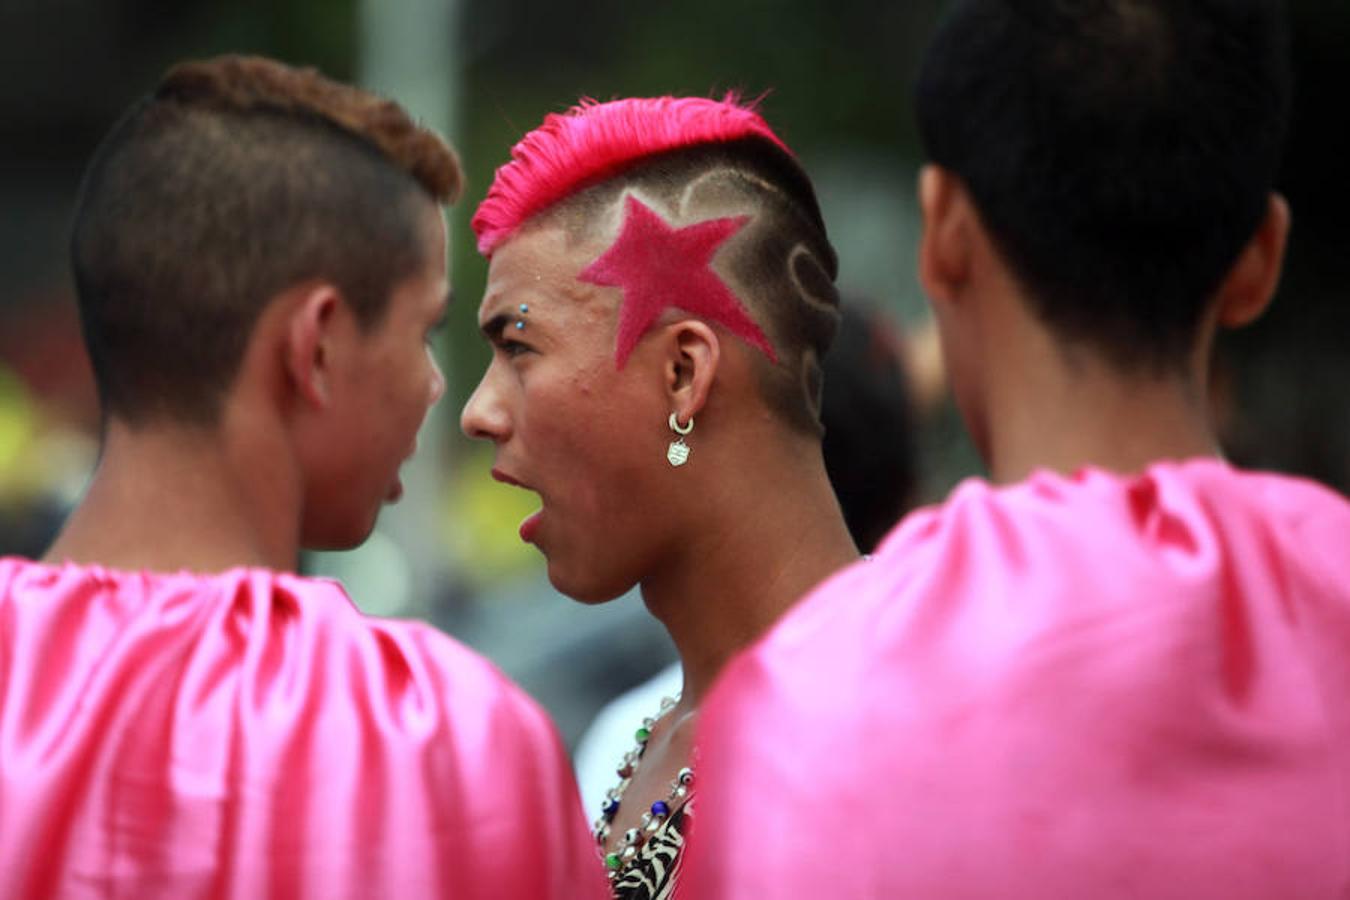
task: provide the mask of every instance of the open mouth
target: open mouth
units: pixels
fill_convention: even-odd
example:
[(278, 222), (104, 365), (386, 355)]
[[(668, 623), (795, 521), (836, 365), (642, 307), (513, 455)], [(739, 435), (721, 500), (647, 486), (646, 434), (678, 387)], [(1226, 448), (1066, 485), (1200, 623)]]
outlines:
[(535, 535), (538, 530), (543, 514), (542, 508), (527, 516), (522, 522), (519, 527), (519, 535), (522, 541), (526, 543), (532, 543)]
[(405, 488), (401, 473), (402, 467), (412, 461), (417, 451), (417, 443), (414, 439), (411, 449), (399, 464), (399, 471), (395, 473), (395, 477), (389, 488), (385, 498), (385, 503), (392, 504), (397, 502), (404, 496)]
[[(542, 506), (523, 520), (519, 528), (519, 533), (521, 540), (527, 543), (531, 543), (541, 523), (543, 512)], [(498, 482), (521, 488), (525, 490), (538, 492), (533, 488), (501, 470), (493, 468), (490, 475)]]

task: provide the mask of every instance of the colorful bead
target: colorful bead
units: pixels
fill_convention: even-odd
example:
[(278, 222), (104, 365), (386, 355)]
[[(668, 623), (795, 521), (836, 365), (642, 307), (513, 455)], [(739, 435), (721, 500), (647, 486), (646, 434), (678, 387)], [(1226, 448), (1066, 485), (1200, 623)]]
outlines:
[[(670, 802), (684, 799), (688, 792), (686, 786), (692, 782), (692, 768), (682, 768), (672, 784), (668, 802), (659, 800), (652, 804), (649, 811), (643, 811), (640, 827), (627, 830), (617, 851), (603, 856), (610, 882), (615, 883), (634, 862), (638, 855), (638, 850), (651, 835), (659, 831), (671, 811)], [(617, 786), (607, 791), (602, 806), (602, 817), (595, 822), (594, 835), (601, 849), (607, 846), (611, 832), (611, 823), (619, 810), (623, 796), (640, 764), (647, 745), (658, 719), (648, 717), (634, 735), (639, 746), (625, 755), (617, 772), (622, 780)], [(661, 715), (665, 714), (677, 705), (678, 700), (667, 697), (661, 701)], [(521, 314), (529, 312), (526, 304), (519, 304)], [(523, 329), (524, 321), (517, 321), (517, 329)]]
[(515, 323), (515, 328), (518, 330), (523, 330), (525, 327), (525, 322), (518, 319)]
[(526, 303), (521, 303), (518, 308), (521, 314), (527, 314), (529, 311), (529, 307)]

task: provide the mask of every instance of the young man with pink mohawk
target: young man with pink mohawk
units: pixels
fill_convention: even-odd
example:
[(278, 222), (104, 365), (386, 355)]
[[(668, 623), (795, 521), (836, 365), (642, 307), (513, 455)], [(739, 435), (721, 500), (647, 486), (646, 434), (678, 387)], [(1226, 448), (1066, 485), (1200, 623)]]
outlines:
[(920, 130), (931, 159), (918, 184), (925, 224), (919, 272), (934, 309), (957, 401), (997, 486), (972, 478), (940, 506), (911, 515), (886, 539), (869, 565), (850, 567), (803, 601), (753, 650), (730, 664), (706, 705), (700, 739), (704, 809), (686, 867), (687, 896), (700, 900), (858, 898), (1097, 900), (1342, 900), (1350, 895), (1350, 503), (1330, 490), (1296, 477), (1241, 470), (1222, 459), (1208, 414), (1207, 373), (1216, 332), (1258, 318), (1277, 288), (1290, 216), (1274, 185), (1289, 106), (1289, 69), (1280, 4), (1271, 0), (958, 0), (925, 54), (916, 95)]
[(521, 536), (545, 554), (552, 584), (583, 603), (603, 603), (638, 585), (648, 609), (667, 627), (683, 662), (684, 690), (635, 726), (636, 740), (596, 821), (597, 866), (603, 858), (619, 898), (666, 898), (675, 889), (684, 839), (695, 820), (696, 763), (689, 751), (701, 700), (726, 659), (760, 635), (801, 594), (858, 555), (829, 484), (821, 455), (820, 364), (839, 323), (834, 258), (810, 182), (789, 150), (755, 111), (735, 101), (664, 98), (587, 103), (549, 119), (517, 145), (472, 221), (491, 266), (478, 320), (493, 349), (492, 362), (462, 415), (465, 432), (496, 444), (495, 478), (539, 493), (542, 507), (521, 524)]

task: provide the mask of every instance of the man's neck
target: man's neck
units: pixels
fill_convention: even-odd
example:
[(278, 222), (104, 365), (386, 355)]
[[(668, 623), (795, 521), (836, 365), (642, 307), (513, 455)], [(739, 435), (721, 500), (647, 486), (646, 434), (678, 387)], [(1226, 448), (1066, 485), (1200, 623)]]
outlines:
[(735, 511), (722, 517), (710, 515), (685, 545), (685, 555), (667, 568), (642, 582), (642, 593), (649, 610), (666, 626), (680, 655), (685, 677), (684, 698), (695, 706), (728, 659), (763, 634), (792, 604), (834, 571), (858, 559), (859, 554), (849, 534), (816, 449), (814, 460), (794, 462), (785, 471), (769, 466), (741, 468), (737, 483), (708, 493), (723, 499), (709, 508)]
[(1041, 356), (1038, 365), (1003, 366), (998, 370), (1007, 376), (990, 385), (986, 452), (992, 479), (1003, 484), (1018, 481), (1040, 467), (1067, 475), (1087, 465), (1126, 474), (1139, 472), (1155, 461), (1219, 455), (1218, 441), (1212, 430), (1204, 380), (1181, 371), (1164, 374), (1122, 374), (1096, 358), (1070, 359), (1057, 352)]
[(128, 570), (215, 572), (244, 565), (286, 570), (294, 568), (298, 553), (298, 492), (295, 480), (287, 477), (284, 453), (276, 455), (268, 466), (251, 465), (259, 448), (242, 446), (222, 430), (156, 427), (132, 430), (115, 421), (109, 425), (101, 456), (87, 491), (44, 559), (49, 562), (93, 563)]

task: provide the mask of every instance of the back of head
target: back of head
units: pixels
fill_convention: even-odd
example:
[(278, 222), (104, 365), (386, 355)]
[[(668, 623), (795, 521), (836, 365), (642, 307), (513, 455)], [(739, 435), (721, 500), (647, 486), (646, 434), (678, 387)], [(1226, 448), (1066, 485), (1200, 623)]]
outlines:
[(1262, 219), (1277, 170), (1288, 115), (1290, 78), (1284, 22), (1278, 0), (958, 0), (937, 32), (922, 63), (916, 98), (921, 136), (932, 159), (964, 181), (992, 238), (1043, 319), (1063, 339), (1088, 345), (1124, 369), (1167, 369), (1185, 361), (1207, 302)]
[[(517, 144), (473, 219), (481, 250), (487, 257), (519, 231), (544, 227), (561, 227), (574, 242), (620, 233), (633, 216), (654, 216), (670, 229), (687, 229), (717, 221), (727, 223), (727, 237), (716, 247), (715, 270), (732, 299), (721, 314), (710, 314), (689, 273), (663, 272), (661, 307), (705, 317), (753, 346), (760, 389), (768, 407), (794, 428), (819, 435), (821, 364), (838, 324), (837, 264), (811, 183), (790, 151), (755, 111), (730, 97), (723, 100), (664, 97), (581, 104), (562, 115), (552, 115)], [(640, 335), (619, 332), (615, 354), (621, 366)]]
[(378, 325), (393, 285), (424, 265), (420, 218), (427, 204), (453, 201), (462, 177), (454, 153), (439, 137), (415, 125), (398, 105), (304, 69), (294, 69), (270, 60), (232, 56), (171, 68), (154, 92), (135, 104), (102, 142), (86, 173), (74, 221), (72, 259), (82, 321), (105, 414), (135, 424), (166, 419), (195, 424), (214, 423), (261, 311), (283, 289), (312, 279), (335, 283), (365, 329)]

